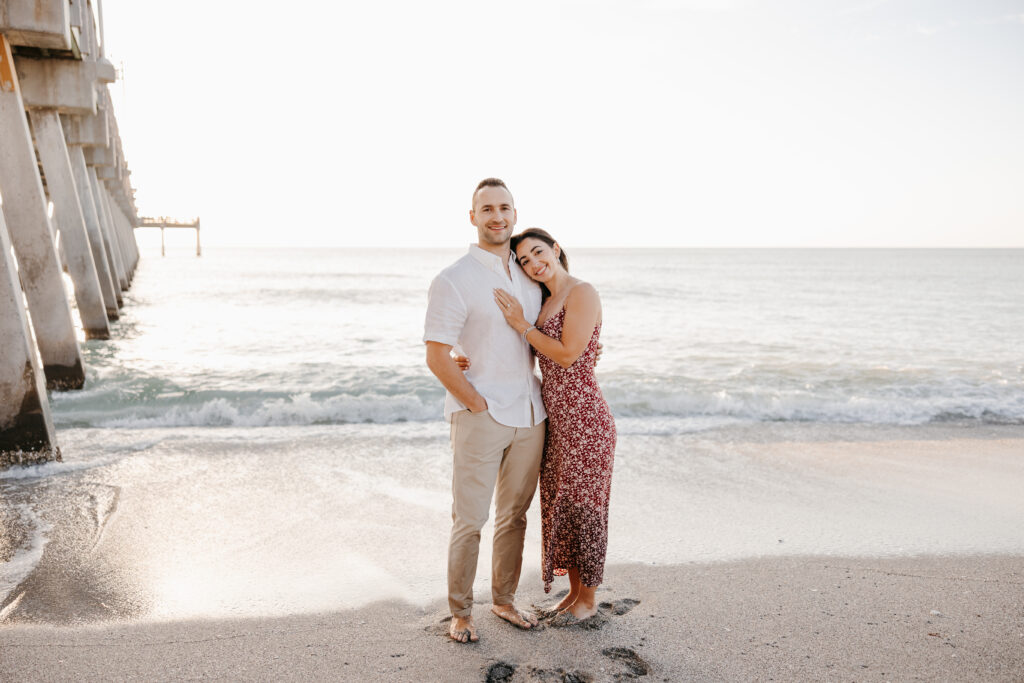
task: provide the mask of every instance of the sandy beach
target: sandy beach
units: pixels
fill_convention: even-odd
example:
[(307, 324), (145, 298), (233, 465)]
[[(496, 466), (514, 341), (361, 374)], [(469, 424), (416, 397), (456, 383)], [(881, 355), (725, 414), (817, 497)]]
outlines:
[[(620, 565), (610, 568), (604, 591), (603, 625), (594, 630), (549, 628), (536, 632), (519, 631), (480, 609), (481, 642), (466, 646), (447, 641), (441, 601), (425, 609), (392, 601), (334, 613), (269, 619), (209, 620), (76, 627), (36, 626), (5, 627), (2, 632), (2, 671), (4, 680), (247, 679), (255, 680), (520, 681), (611, 681), (636, 679), (666, 681), (794, 680), (1019, 681), (1024, 677), (1024, 557), (985, 556), (876, 559), (805, 557), (663, 567)], [(541, 600), (542, 592), (526, 589), (524, 600)]]
[[(624, 436), (613, 493), (612, 530), (600, 628), (519, 632), (488, 613), (490, 528), (485, 529), (476, 589), (481, 643), (463, 647), (446, 639), (443, 561), (447, 527), (445, 435), (408, 449), (401, 428), (369, 426), (290, 431), (286, 445), (267, 435), (238, 443), (232, 432), (206, 431), (196, 443), (150, 431), (134, 435), (141, 445), (120, 458), (58, 464), (8, 475), (2, 482), (7, 566), (28, 566), (0, 602), (0, 679), (11, 680), (250, 678), (254, 679), (594, 681), (629, 680), (1024, 680), (1024, 497), (1024, 437), (1019, 426), (888, 427), (779, 425), (665, 436)], [(554, 601), (543, 594), (537, 569), (538, 525), (530, 522), (520, 594), (523, 605)], [(654, 469), (643, 467), (639, 454), (687, 453)], [(90, 429), (76, 435), (79, 450), (97, 445), (111, 433)], [(317, 459), (327, 442), (346, 442), (346, 458)]]
[[(99, 0), (0, 0), (0, 605), (0, 681), (438, 681), (504, 683), (927, 681), (1024, 683), (1024, 200), (1024, 0), (949, 3), (876, 0), (767, 3), (712, 0), (618, 2), (249, 4)], [(550, 575), (553, 562), (597, 590), (599, 613), (580, 624), (550, 618), (571, 581)], [(486, 406), (491, 419), (532, 443), (491, 462), (488, 430), (443, 415)], [(514, 594), (518, 608), (548, 615), (535, 628), (519, 630), (490, 611)], [(472, 609), (479, 643), (451, 640), (452, 613)], [(447, 348), (471, 361), (461, 375), (447, 359)], [(528, 500), (539, 456), (543, 494)], [(282, 47), (267, 60), (249, 37)]]

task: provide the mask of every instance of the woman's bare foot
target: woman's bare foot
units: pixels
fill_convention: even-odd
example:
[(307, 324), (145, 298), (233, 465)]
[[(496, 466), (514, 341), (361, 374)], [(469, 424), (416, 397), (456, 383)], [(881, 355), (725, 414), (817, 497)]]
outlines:
[(458, 643), (477, 642), (479, 639), (476, 629), (471, 616), (463, 617), (453, 616), (451, 622), (449, 630), (449, 636)]
[(578, 598), (578, 592), (570, 591), (561, 601), (550, 609), (556, 613), (564, 610), (568, 608), (576, 602)]
[(537, 625), (537, 620), (533, 615), (519, 610), (511, 603), (506, 605), (492, 605), (491, 609), (494, 614), (520, 628), (525, 629), (529, 629)]
[(578, 619), (583, 620), (588, 618), (596, 614), (598, 610), (596, 602), (592, 601), (588, 604), (582, 599), (577, 599), (572, 605), (568, 607), (566, 611)]

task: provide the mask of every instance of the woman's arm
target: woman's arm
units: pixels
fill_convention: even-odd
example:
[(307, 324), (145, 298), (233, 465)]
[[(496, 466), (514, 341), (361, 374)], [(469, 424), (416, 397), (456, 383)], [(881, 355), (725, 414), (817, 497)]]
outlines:
[(504, 290), (495, 290), (495, 299), (508, 324), (521, 334), (526, 330), (526, 340), (538, 351), (564, 368), (571, 366), (583, 352), (589, 342), (600, 315), (600, 298), (595, 288), (587, 283), (579, 283), (569, 294), (565, 303), (566, 310), (563, 325), (561, 340), (557, 340), (542, 333), (524, 319), (521, 306), (517, 300)]

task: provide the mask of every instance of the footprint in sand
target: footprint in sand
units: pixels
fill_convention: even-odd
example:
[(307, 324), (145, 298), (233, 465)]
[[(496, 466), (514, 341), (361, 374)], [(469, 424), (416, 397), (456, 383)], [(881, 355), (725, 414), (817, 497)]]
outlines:
[(567, 671), (561, 668), (551, 670), (532, 667), (527, 670), (525, 674), (526, 678), (515, 678), (517, 666), (507, 662), (500, 661), (492, 664), (487, 668), (484, 679), (485, 683), (511, 683), (515, 681), (520, 681), (532, 683), (593, 683), (593, 677), (589, 674), (577, 671)]
[[(525, 671), (525, 679), (516, 676), (517, 666), (508, 662), (498, 661), (489, 666), (485, 674), (485, 683), (512, 683), (515, 679), (537, 683), (593, 683), (594, 679), (593, 675), (582, 671), (568, 671), (562, 668), (554, 669), (543, 669), (531, 667)], [(631, 680), (651, 674), (651, 666), (633, 650), (625, 647), (611, 647), (601, 650), (602, 655), (623, 666), (625, 670), (612, 674), (614, 680), (619, 681)]]
[(596, 614), (583, 620), (578, 620), (568, 613), (564, 613), (548, 618), (544, 623), (548, 626), (556, 628), (578, 627), (584, 630), (596, 630), (605, 626), (609, 621), (609, 616), (620, 616), (627, 613), (641, 602), (631, 598), (624, 598), (619, 600), (602, 602), (598, 604), (598, 610)]
[(450, 615), (441, 619), (437, 622), (424, 627), (424, 631), (436, 635), (447, 635), (450, 622), (452, 618)]
[(510, 683), (513, 679), (516, 669), (515, 665), (499, 661), (491, 665), (487, 670), (485, 680), (486, 683)]
[(559, 614), (548, 619), (545, 623), (546, 626), (553, 628), (579, 628), (583, 630), (597, 630), (604, 627), (609, 621), (608, 616), (599, 609), (595, 615), (581, 620), (576, 618), (569, 612)]
[(553, 670), (531, 668), (529, 672), (530, 679), (526, 679), (532, 683), (593, 683), (594, 679), (591, 675), (584, 672), (576, 671), (567, 671), (561, 668)]
[(632, 598), (622, 598), (624, 599), (608, 602), (599, 603), (599, 608), (607, 611), (614, 615), (619, 616), (623, 615), (627, 613), (640, 603), (640, 601)]
[(632, 649), (623, 647), (613, 647), (602, 650), (602, 654), (612, 660), (623, 664), (627, 669), (627, 671), (616, 675), (616, 679), (621, 680), (634, 678), (648, 675), (651, 670), (650, 665), (644, 660)]

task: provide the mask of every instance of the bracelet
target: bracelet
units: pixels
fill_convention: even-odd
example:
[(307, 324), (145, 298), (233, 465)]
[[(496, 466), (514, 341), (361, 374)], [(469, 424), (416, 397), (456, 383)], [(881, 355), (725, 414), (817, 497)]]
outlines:
[(525, 341), (529, 332), (529, 331), (537, 329), (535, 325), (532, 325), (529, 327), (520, 334)]

